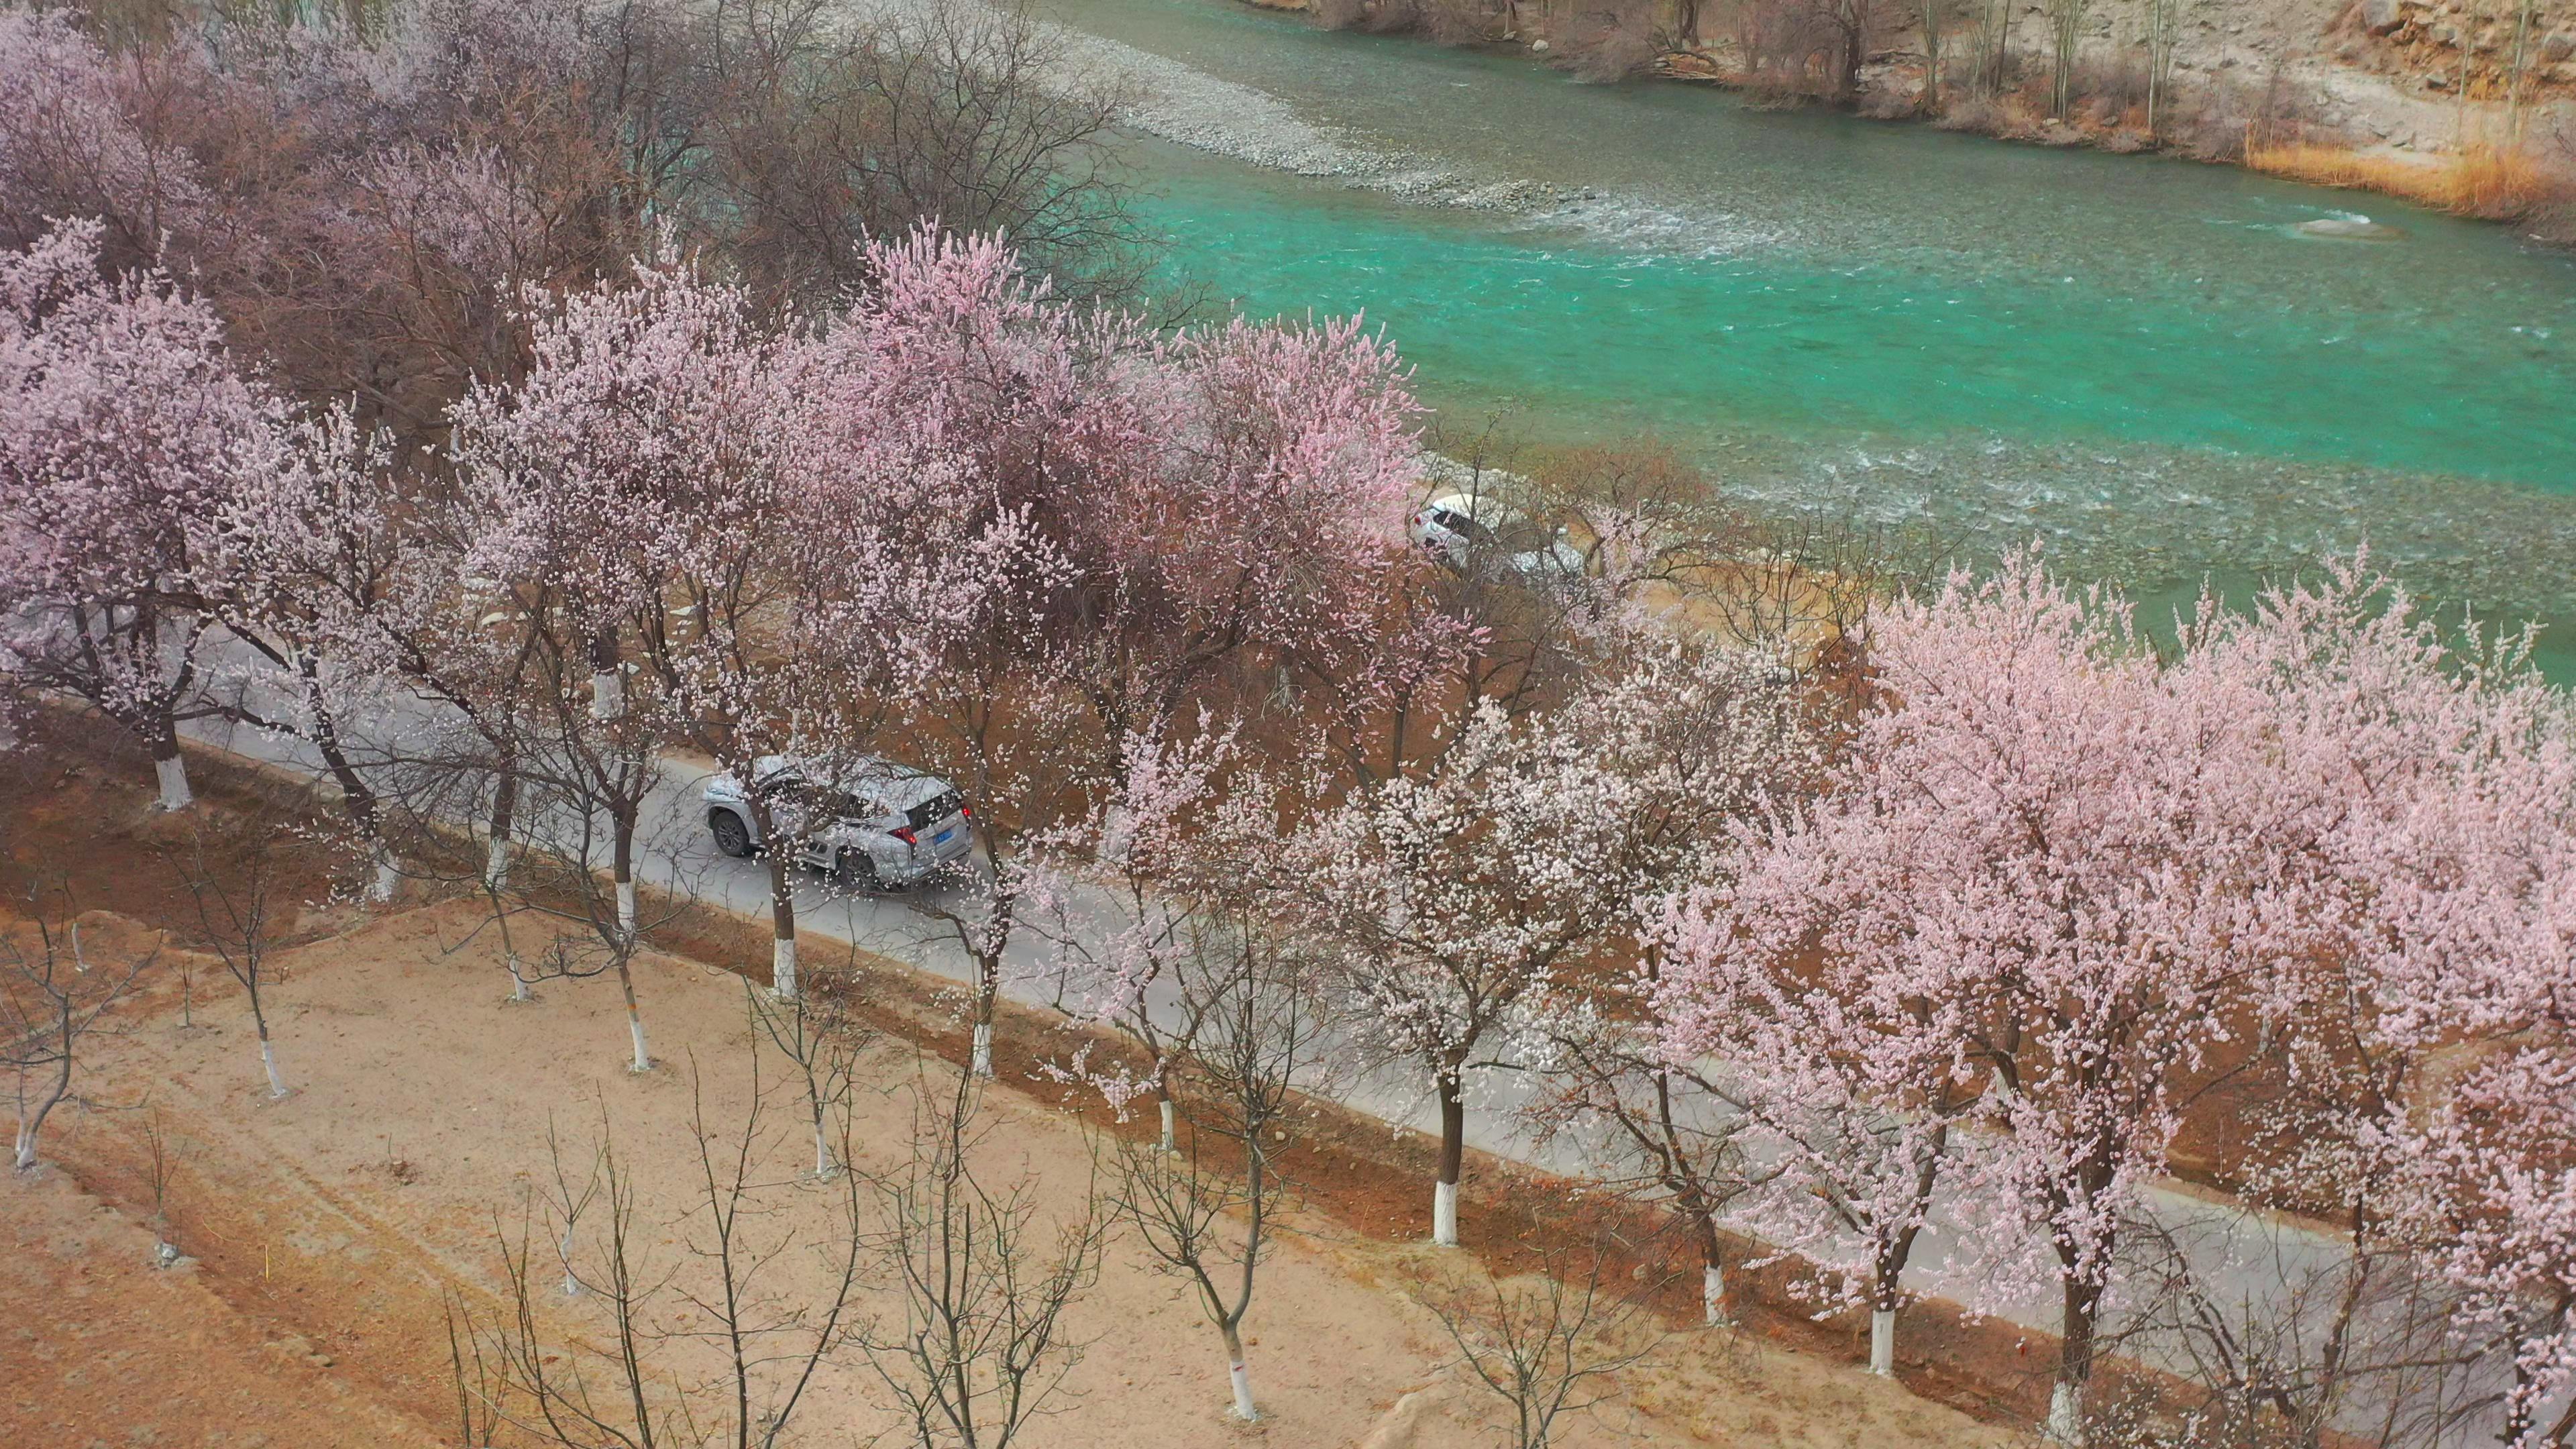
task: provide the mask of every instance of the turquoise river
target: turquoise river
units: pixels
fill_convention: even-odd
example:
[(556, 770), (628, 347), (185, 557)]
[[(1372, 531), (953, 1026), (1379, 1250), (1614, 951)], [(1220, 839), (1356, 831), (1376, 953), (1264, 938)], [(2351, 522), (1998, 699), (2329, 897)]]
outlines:
[[(1172, 268), (1252, 315), (1365, 312), (1404, 350), (1445, 434), (1476, 429), (1498, 411), (1539, 442), (1654, 434), (1704, 459), (1732, 492), (1766, 504), (1849, 509), (1994, 547), (2038, 537), (2062, 560), (2166, 601), (2210, 578), (2229, 588), (2361, 542), (2423, 591), (2497, 615), (2566, 621), (2544, 648), (2554, 674), (2576, 672), (2576, 260), (2498, 228), (2190, 162), (2037, 149), (1814, 111), (1764, 112), (1714, 90), (1667, 84), (1583, 86), (1531, 60), (1322, 31), (1226, 0), (1043, 0), (1041, 13), (1189, 85), (1212, 84), (1224, 110), (1294, 118), (1364, 165), (1324, 164), (1229, 142), (1230, 117), (1184, 116), (1132, 150), (1145, 220), (1169, 239)], [(2396, 231), (2388, 240), (2321, 239), (2300, 223), (2359, 213)]]

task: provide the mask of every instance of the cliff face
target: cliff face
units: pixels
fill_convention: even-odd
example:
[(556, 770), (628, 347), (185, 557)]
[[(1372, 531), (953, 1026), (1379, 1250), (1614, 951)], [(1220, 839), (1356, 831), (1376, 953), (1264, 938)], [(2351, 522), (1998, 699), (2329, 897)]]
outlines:
[[(2517, 104), (2525, 119), (2564, 117), (2576, 87), (2576, 0), (2360, 0), (2180, 0), (2172, 64), (2178, 104), (2236, 112), (2229, 119), (2274, 125), (2358, 145), (2431, 150), (2495, 142)], [(2080, 54), (2098, 76), (2145, 66), (2151, 0), (2089, 0)], [(2025, 74), (2051, 64), (2051, 3), (2029, 0), (2019, 5), (2017, 51)]]

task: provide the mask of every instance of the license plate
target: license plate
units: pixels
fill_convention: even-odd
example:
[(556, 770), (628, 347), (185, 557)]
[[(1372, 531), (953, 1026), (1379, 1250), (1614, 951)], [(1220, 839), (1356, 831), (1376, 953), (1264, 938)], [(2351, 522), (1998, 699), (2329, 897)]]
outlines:
[(944, 830), (934, 836), (932, 843), (937, 846), (947, 843), (953, 836), (955, 832), (953, 828)]

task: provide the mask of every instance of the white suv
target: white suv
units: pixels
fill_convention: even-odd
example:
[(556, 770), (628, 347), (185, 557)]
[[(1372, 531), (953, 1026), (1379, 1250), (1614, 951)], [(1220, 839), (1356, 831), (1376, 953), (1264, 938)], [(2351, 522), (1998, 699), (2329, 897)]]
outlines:
[(882, 758), (868, 757), (835, 776), (810, 761), (771, 755), (756, 762), (749, 790), (730, 773), (715, 776), (704, 789), (708, 825), (717, 849), (727, 856), (748, 857), (766, 847), (749, 804), (753, 791), (761, 797), (779, 834), (795, 843), (797, 859), (860, 889), (894, 889), (917, 884), (972, 850), (972, 810), (949, 782)]
[(1526, 583), (1555, 582), (1581, 578), (1585, 572), (1584, 557), (1567, 541), (1564, 527), (1550, 529), (1488, 493), (1449, 491), (1434, 496), (1411, 517), (1407, 533), (1410, 540), (1464, 575), (1491, 571)]

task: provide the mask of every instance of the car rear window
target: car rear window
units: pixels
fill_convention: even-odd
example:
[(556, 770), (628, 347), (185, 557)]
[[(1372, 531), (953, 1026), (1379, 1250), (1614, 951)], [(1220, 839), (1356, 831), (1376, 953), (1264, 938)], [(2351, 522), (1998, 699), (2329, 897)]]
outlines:
[(950, 790), (911, 808), (906, 814), (908, 826), (916, 830), (925, 829), (957, 814), (963, 806), (962, 796), (956, 790)]

